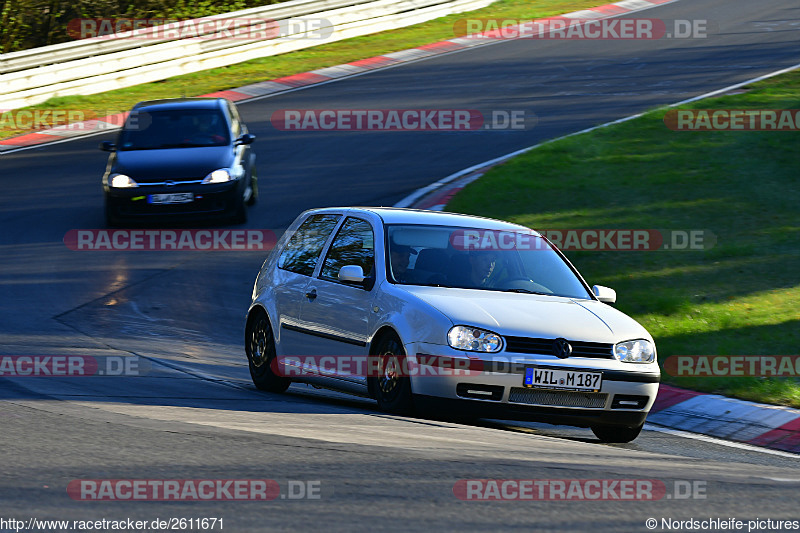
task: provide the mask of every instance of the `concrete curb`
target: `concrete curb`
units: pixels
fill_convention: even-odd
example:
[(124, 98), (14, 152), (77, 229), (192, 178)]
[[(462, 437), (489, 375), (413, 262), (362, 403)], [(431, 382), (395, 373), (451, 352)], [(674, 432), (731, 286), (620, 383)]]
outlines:
[(680, 389), (669, 385), (661, 384), (658, 397), (648, 417), (648, 421), (665, 427), (698, 433), (749, 444), (796, 453), (800, 453), (800, 410), (786, 407), (755, 403), (721, 396)]
[[(201, 95), (205, 97), (223, 97), (235, 102), (272, 96), (305, 87), (326, 83), (436, 56), (465, 50), (473, 47), (490, 45), (509, 40), (498, 30), (428, 44), (418, 47), (298, 74), (261, 82), (237, 88)], [(120, 128), (127, 116), (127, 112), (54, 128), (41, 130), (0, 141), (0, 154), (8, 151), (47, 143), (96, 134)], [(591, 8), (541, 20), (567, 19), (585, 21), (595, 21), (649, 9), (676, 0), (626, 0), (619, 2)]]

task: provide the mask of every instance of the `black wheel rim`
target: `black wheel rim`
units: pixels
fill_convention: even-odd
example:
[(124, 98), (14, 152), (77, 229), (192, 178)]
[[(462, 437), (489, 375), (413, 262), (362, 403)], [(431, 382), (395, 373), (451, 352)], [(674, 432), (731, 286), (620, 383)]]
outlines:
[(260, 370), (266, 369), (268, 365), (274, 357), (275, 353), (272, 332), (266, 319), (260, 316), (252, 325), (249, 337), (248, 348), (248, 355), (251, 365)]

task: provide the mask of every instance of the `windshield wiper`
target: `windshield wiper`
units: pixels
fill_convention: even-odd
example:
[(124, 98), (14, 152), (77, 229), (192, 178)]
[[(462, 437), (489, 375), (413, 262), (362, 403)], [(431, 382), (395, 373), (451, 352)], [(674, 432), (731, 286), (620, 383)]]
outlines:
[(532, 291), (527, 289), (519, 288), (510, 288), (508, 289), (504, 289), (503, 292), (509, 292), (520, 293), (540, 295), (555, 295), (552, 293), (548, 293), (536, 291)]

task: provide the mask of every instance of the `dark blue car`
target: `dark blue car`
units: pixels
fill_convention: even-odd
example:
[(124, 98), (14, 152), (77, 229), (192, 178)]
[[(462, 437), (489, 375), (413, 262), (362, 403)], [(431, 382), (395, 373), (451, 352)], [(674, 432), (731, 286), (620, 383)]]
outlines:
[(258, 194), (255, 156), (249, 145), (255, 140), (241, 120), (234, 104), (223, 98), (184, 98), (141, 102), (135, 105), (118, 137), (116, 144), (108, 142), (101, 143), (101, 149), (111, 152), (103, 178), (106, 220), (110, 227), (133, 221), (160, 221), (176, 218), (201, 218), (222, 217), (243, 224), (247, 219), (247, 205), (255, 204)]

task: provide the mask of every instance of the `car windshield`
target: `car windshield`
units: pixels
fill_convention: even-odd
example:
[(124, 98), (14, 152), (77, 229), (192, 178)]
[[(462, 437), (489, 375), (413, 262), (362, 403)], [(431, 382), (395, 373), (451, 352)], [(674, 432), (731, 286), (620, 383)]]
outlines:
[(547, 241), (530, 230), (491, 230), (460, 227), (421, 225), (388, 225), (387, 230), (387, 278), (398, 284), (448, 287), (539, 294), (584, 299), (592, 299), (587, 289), (572, 269)]
[(231, 142), (225, 117), (218, 110), (208, 109), (173, 109), (156, 111), (132, 111), (120, 135), (119, 149), (123, 151), (199, 147), (224, 146)]

